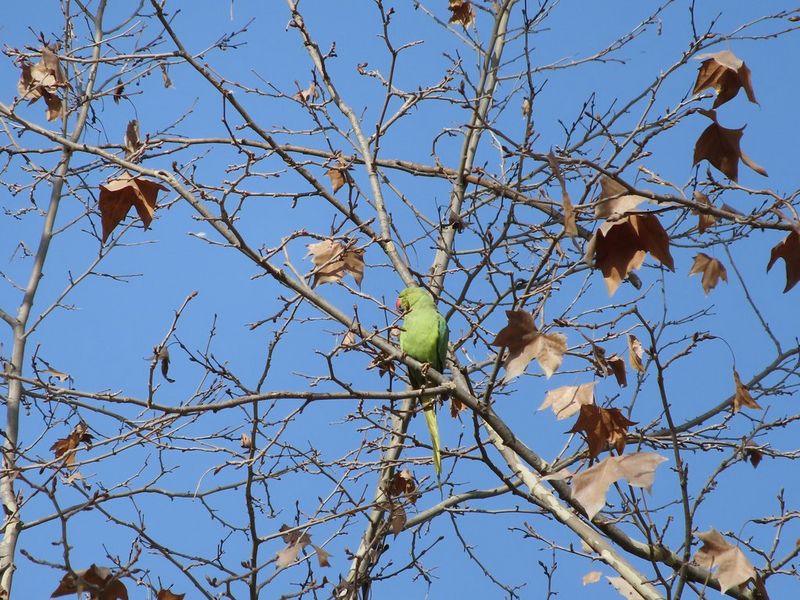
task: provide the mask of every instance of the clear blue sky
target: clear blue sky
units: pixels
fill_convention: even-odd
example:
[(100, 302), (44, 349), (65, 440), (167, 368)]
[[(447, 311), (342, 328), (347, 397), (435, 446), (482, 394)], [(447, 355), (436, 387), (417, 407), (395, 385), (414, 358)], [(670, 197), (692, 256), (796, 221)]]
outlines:
[[(212, 322), (217, 327), (212, 353), (253, 386), (260, 375), (265, 347), (275, 333), (273, 324), (250, 332), (247, 325), (279, 310), (275, 287), (235, 253), (208, 244), (189, 233), (215, 234), (183, 203), (159, 212), (150, 231), (131, 230), (102, 266), (102, 272), (135, 276), (125, 283), (94, 277), (68, 297), (76, 309), (55, 311), (28, 344), (57, 369), (71, 373), (79, 390), (118, 390), (137, 397), (145, 396), (150, 352), (167, 331), (175, 310), (192, 290), (201, 292), (184, 315), (177, 337), (191, 350), (204, 349)], [(310, 81), (311, 66), (283, 2), (169, 2), (168, 9), (182, 8), (173, 25), (193, 52), (210, 45), (221, 35), (249, 23), (242, 48), (209, 54), (209, 61), (220, 76), (252, 86), (270, 84), (289, 95)], [(773, 41), (737, 42), (729, 48), (749, 64), (760, 105), (748, 104), (742, 94), (719, 111), (723, 126), (746, 127), (742, 147), (771, 173), (768, 181), (742, 167), (741, 185), (785, 192), (796, 188), (797, 84), (794, 74), (800, 41), (792, 35)], [(644, 85), (675, 62), (689, 41), (688, 2), (675, 2), (646, 36), (623, 50), (624, 61), (552, 73), (534, 108), (539, 151), (561, 144), (560, 120), (574, 119), (586, 97), (594, 91), (599, 111)], [(178, 131), (195, 136), (224, 136), (220, 100), (187, 67), (169, 70), (174, 87), (164, 90), (158, 71), (129, 91), (130, 101), (102, 103), (87, 143), (120, 142), (128, 119), (138, 118), (143, 133), (161, 130), (189, 110)], [(551, 553), (521, 539), (526, 525), (565, 546), (578, 540), (507, 495), (478, 505), (483, 509), (520, 512), (504, 516), (473, 514), (458, 517), (460, 532), (495, 576), (512, 585), (523, 585), (522, 598), (544, 598), (544, 582), (538, 562), (550, 563)], [(357, 74), (356, 64), (386, 69), (374, 6), (364, 1), (305, 2), (300, 6), (323, 51), (335, 41), (338, 58), (330, 64), (340, 90), (371, 130), (381, 96), (375, 82)], [(676, 273), (664, 275), (672, 318), (711, 306), (700, 327), (724, 336), (745, 379), (762, 367), (770, 345), (745, 303), (735, 275), (706, 298), (696, 278), (686, 277), (695, 248), (675, 248)], [(420, 532), (419, 549), (443, 538), (423, 561), (434, 581), (430, 587), (412, 571), (375, 586), (375, 598), (500, 598), (504, 596), (466, 556), (447, 515)], [(559, 3), (532, 53), (537, 64), (586, 55), (636, 25), (651, 8), (651, 2), (575, 2)], [(789, 463), (765, 461), (755, 475), (743, 462), (728, 472), (698, 519), (701, 528), (735, 529), (749, 517), (767, 514), (779, 487), (797, 508), (800, 487)], [(466, 64), (476, 61), (456, 39), (410, 3), (397, 1), (393, 32), (397, 43), (425, 40), (403, 55), (396, 85), (411, 89), (437, 80), (447, 62), (442, 55), (459, 49)], [(514, 394), (501, 400), (497, 411), (525, 436), (525, 441), (548, 460), (561, 450), (569, 424), (535, 411), (549, 388), (585, 382), (592, 377), (568, 362), (554, 379), (521, 378)], [(732, 250), (758, 305), (782, 326), (780, 335), (790, 342), (797, 331), (797, 290), (783, 296), (783, 264), (764, 274), (769, 248), (781, 239), (777, 232), (758, 233)], [(731, 352), (717, 342), (675, 368), (669, 386), (677, 419), (688, 417), (731, 393)], [(341, 331), (327, 322), (309, 321), (289, 336), (278, 352), (267, 389), (304, 389), (307, 376), (324, 372), (323, 353), (334, 349)], [(148, 530), (189, 552), (212, 552), (219, 532), (196, 501), (168, 501), (154, 495), (136, 502), (147, 516)], [(332, 215), (311, 197), (292, 210), (284, 200), (269, 199), (250, 207), (239, 225), (255, 246), (273, 247), (298, 228), (325, 235)], [(339, 457), (361, 433), (341, 419), (354, 407), (318, 402), (295, 424), (290, 436), (295, 445)], [(431, 163), (431, 137), (445, 127), (460, 127), (466, 117), (443, 104), (420, 110), (383, 142), (384, 156)], [(36, 310), (46, 309), (71, 275), (81, 273), (97, 255), (98, 246), (83, 223), (55, 239)], [(74, 566), (104, 563), (105, 549), (126, 557), (133, 537), (92, 512), (70, 520)], [(58, 3), (35, 0), (6, 6), (0, 37), (8, 47), (37, 46), (34, 31), (51, 40), (61, 35)], [(656, 158), (647, 166), (682, 185), (692, 176), (692, 143), (708, 122), (696, 115), (668, 133), (651, 148)], [(207, 451), (195, 456), (169, 454), (169, 486), (190, 491), (206, 489), (240, 477), (239, 472), (209, 472), (229, 455)], [(0, 216), (0, 271), (23, 284), (30, 264), (13, 253), (20, 240), (35, 248), (40, 220), (32, 213), (19, 219)], [(294, 502), (310, 511), (327, 487), (306, 476), (289, 485), (270, 485), (270, 501), (279, 514), (263, 516), (262, 535), (294, 519)], [(265, 127), (311, 128), (307, 112), (295, 103), (236, 93)], [(705, 3), (699, 11), (704, 24), (720, 13), (715, 31), (724, 32), (784, 3)], [(201, 371), (173, 346), (172, 386), (163, 386), (158, 401), (178, 404), (197, 388)], [(15, 587), (19, 598), (47, 597), (61, 576), (19, 557)], [(391, 302), (403, 283), (376, 252), (369, 250), (363, 291)], [(562, 599), (581, 594), (580, 576), (595, 569), (614, 575), (607, 567), (560, 552), (555, 582)], [(432, 219), (447, 201), (449, 188), (431, 180), (409, 181), (405, 190)], [(133, 451), (94, 465), (84, 474), (97, 490), (100, 481), (116, 482), (133, 471)], [(325, 296), (345, 310), (358, 303), (362, 324), (383, 325), (383, 314), (337, 285), (324, 286)], [(696, 71), (693, 63), (671, 78), (659, 95), (659, 111), (680, 101), (691, 89)], [(59, 534), (57, 521), (22, 539), (20, 546), (59, 562), (61, 550), (47, 546)], [(187, 430), (195, 433), (229, 429), (232, 452), (246, 418), (234, 410), (215, 421), (205, 418)], [(331, 569), (315, 571), (334, 579), (347, 570), (346, 548), (354, 551), (358, 540), (352, 535), (330, 541)], [(204, 181), (232, 177), (223, 172), (234, 153), (214, 150), (197, 163)], [(364, 374), (365, 360), (352, 358), (342, 375), (368, 389), (387, 385), (372, 371)], [(456, 422), (442, 415), (442, 437), (446, 446), (472, 435), (472, 421)], [(166, 585), (195, 597), (179, 572), (153, 559), (153, 573)], [(672, 496), (677, 482), (671, 461), (659, 469), (653, 503)], [(0, 68), (0, 93), (6, 103), (15, 95), (18, 70), (6, 56)], [(391, 541), (386, 558), (397, 569), (407, 561), (412, 534), (405, 532)], [(240, 492), (216, 501), (237, 523), (244, 523)], [(30, 444), (42, 429), (34, 408), (23, 417), (22, 439)], [(638, 399), (633, 418), (643, 424), (659, 412), (647, 402), (652, 386)], [(265, 180), (265, 191), (297, 191), (298, 180), (289, 175)], [(700, 487), (719, 456), (693, 461), (693, 485)], [(609, 302), (599, 274), (594, 273), (585, 305)], [(0, 281), (0, 307), (13, 312), (21, 296), (9, 284)], [(82, 205), (66, 197), (57, 224), (64, 226), (81, 213)], [(294, 266), (310, 271), (302, 239), (288, 246)], [(460, 140), (443, 140), (438, 150), (455, 168)], [(232, 566), (249, 550), (242, 537), (225, 547)], [(584, 591), (601, 600), (620, 597), (603, 582)], [(494, 485), (479, 468), (461, 465), (456, 479), (466, 481), (482, 472), (484, 485)], [(642, 278), (658, 297), (660, 270), (643, 269)], [(275, 589), (283, 593), (300, 577), (292, 570), (276, 579)], [(486, 138), (481, 156), (494, 171), (499, 155)], [(621, 393), (607, 378), (598, 384), (598, 399)], [(490, 356), (493, 350), (480, 343), (466, 349), (476, 361)], [(312, 532), (315, 544), (338, 534), (335, 525)], [(432, 256), (420, 248), (412, 266), (425, 272)], [(570, 303), (566, 292), (547, 309), (552, 318)], [(426, 3), (439, 18), (447, 18), (446, 0)], [(22, 114), (41, 123), (41, 105), (19, 108)], [(70, 425), (54, 423), (46, 439), (64, 437)], [(317, 146), (320, 140), (280, 135), (282, 141)], [(747, 211), (748, 197), (731, 195), (726, 202)], [(746, 527), (738, 533), (768, 540), (762, 528)], [(777, 433), (769, 443), (790, 448), (789, 434)], [(171, 156), (151, 160), (146, 166), (170, 169)], [(286, 401), (269, 418), (292, 412), (299, 404)], [(105, 436), (115, 435), (116, 423), (96, 421)], [(33, 517), (53, 509), (42, 502), (29, 506)], [(615, 301), (633, 298), (637, 291), (623, 285)], [(25, 206), (26, 198), (3, 198), (4, 207)], [(488, 21), (480, 16), (476, 35), (486, 40)], [(641, 305), (658, 319), (659, 298)], [(133, 515), (133, 505), (119, 502), (116, 515)], [(769, 408), (771, 415), (792, 412), (785, 402)], [(776, 577), (772, 597), (789, 597)], [(112, 19), (134, 3), (113, 3)], [(2, 355), (11, 346), (7, 331), (2, 329)], [(144, 470), (155, 473), (157, 458), (151, 454)], [(627, 405), (633, 391), (629, 386), (617, 401)], [(131, 599), (147, 597), (130, 582)], [(410, 216), (402, 214), (397, 225), (412, 228)], [(518, 100), (503, 119), (518, 118)], [(450, 326), (457, 336), (465, 325), (457, 320)], [(733, 423), (734, 437), (749, 429)], [(28, 175), (17, 173), (5, 177), (25, 181)], [(420, 418), (411, 427), (424, 436)], [(372, 479), (359, 482), (371, 494)], [(45, 206), (44, 187), (35, 200)], [(300, 317), (314, 317), (313, 311), (303, 308)], [(64, 492), (65, 504), (79, 496)]]

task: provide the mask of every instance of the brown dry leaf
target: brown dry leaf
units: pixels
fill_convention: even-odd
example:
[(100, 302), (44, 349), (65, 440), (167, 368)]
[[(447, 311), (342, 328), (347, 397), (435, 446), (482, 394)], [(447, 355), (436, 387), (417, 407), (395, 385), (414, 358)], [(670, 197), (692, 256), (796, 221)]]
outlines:
[(644, 488), (649, 492), (654, 481), (656, 467), (668, 459), (658, 454), (641, 452), (622, 456), (611, 456), (579, 474), (574, 475), (571, 483), (572, 497), (584, 507), (590, 520), (604, 507), (609, 487), (618, 480), (625, 479), (631, 486)]
[(390, 510), (389, 520), (392, 531), (396, 537), (404, 528), (407, 520), (406, 512), (402, 505), (398, 503), (391, 503)]
[(46, 105), (46, 109), (45, 116), (48, 121), (53, 121), (59, 118), (64, 118), (65, 114), (64, 107), (61, 99), (58, 95), (44, 94), (44, 97)]
[(592, 343), (593, 359), (596, 373), (600, 376), (607, 377), (613, 374), (618, 384), (622, 387), (627, 387), (627, 375), (624, 360), (619, 355), (614, 354), (607, 358), (604, 348)]
[(720, 52), (705, 54), (696, 57), (697, 60), (703, 60), (698, 72), (697, 79), (692, 93), (694, 94), (706, 88), (712, 88), (718, 93), (712, 108), (716, 108), (738, 95), (739, 90), (743, 87), (750, 102), (757, 104), (751, 81), (751, 72), (744, 62), (729, 51), (725, 50)]
[(246, 433), (242, 432), (241, 435), (240, 442), (240, 446), (245, 449), (249, 449), (252, 448), (252, 440), (250, 436)]
[(475, 14), (472, 6), (470, 0), (449, 0), (449, 9), (452, 13), (449, 22), (452, 23), (460, 23), (465, 29), (473, 25), (475, 20)]
[(42, 372), (49, 376), (54, 378), (63, 383), (71, 379), (71, 376), (67, 373), (61, 372), (52, 368), (49, 368)]
[(127, 124), (124, 141), (124, 145), (126, 152), (126, 157), (129, 161), (133, 157), (139, 155), (144, 148), (144, 144), (140, 139), (140, 132), (138, 120), (134, 119)]
[(609, 582), (620, 594), (624, 598), (628, 600), (645, 600), (633, 587), (630, 583), (620, 576), (606, 576), (606, 578)]
[(564, 222), (564, 234), (571, 237), (578, 236), (578, 231), (576, 221), (575, 211), (566, 188), (566, 183), (555, 155), (551, 151), (548, 155), (548, 161), (554, 176), (556, 177), (559, 183), (562, 193), (563, 218)]
[(417, 493), (417, 486), (411, 471), (406, 469), (395, 473), (389, 485), (388, 493), (391, 497), (396, 498), (401, 496), (405, 496), (413, 505), (419, 497)]
[(606, 219), (614, 215), (621, 216), (636, 209), (638, 205), (647, 199), (641, 196), (630, 194), (626, 188), (615, 180), (603, 175), (600, 179), (601, 189), (601, 193), (596, 202), (595, 207), (595, 217)]
[(88, 569), (65, 574), (55, 591), (51, 594), (51, 598), (76, 594), (81, 595), (84, 591), (89, 593), (91, 600), (128, 600), (128, 594), (125, 585), (114, 576), (110, 569), (92, 564)]
[(164, 88), (171, 88), (173, 85), (168, 73), (168, 69), (166, 64), (162, 63), (160, 65), (162, 76), (162, 80)]
[(740, 142), (743, 135), (744, 127), (737, 129), (724, 128), (717, 123), (715, 111), (708, 111), (706, 115), (714, 121), (702, 133), (695, 144), (693, 162), (694, 166), (705, 159), (734, 182), (738, 181), (738, 164), (739, 160), (756, 172), (763, 176), (768, 176), (767, 171), (751, 159), (740, 147)]
[(584, 586), (595, 583), (601, 578), (602, 574), (600, 571), (592, 571), (582, 576), (582, 583)]
[(276, 553), (276, 568), (285, 568), (297, 561), (300, 553), (307, 544), (300, 543), (290, 544)]
[(786, 293), (796, 285), (800, 280), (800, 234), (796, 231), (792, 231), (782, 241), (772, 248), (771, 253), (770, 260), (767, 266), (768, 273), (779, 257), (784, 260), (786, 273), (786, 285), (783, 293)]
[(280, 527), (279, 531), (283, 532), (281, 538), (288, 545), (277, 553), (276, 568), (284, 568), (297, 561), (299, 555), (303, 548), (311, 543), (311, 539), (308, 534), (291, 528), (285, 524)]
[(121, 79), (118, 78), (117, 84), (114, 91), (112, 98), (115, 104), (118, 104), (123, 96), (124, 92), (124, 84)]
[(703, 546), (698, 550), (693, 559), (695, 563), (708, 570), (717, 569), (716, 574), (723, 594), (728, 590), (736, 586), (743, 584), (757, 576), (752, 564), (739, 547), (729, 544), (719, 532), (712, 528), (708, 531), (697, 533), (696, 536), (703, 542)]
[(346, 272), (350, 274), (360, 288), (364, 272), (364, 250), (354, 247), (352, 243), (343, 244), (334, 240), (327, 239), (307, 246), (309, 255), (315, 267), (313, 285), (315, 286), (321, 283), (337, 282), (341, 280)]
[(304, 546), (310, 544), (311, 540), (308, 534), (284, 524), (279, 529), (283, 541), (288, 544), (300, 543)]
[(466, 223), (462, 217), (451, 208), (448, 215), (448, 224), (454, 229), (456, 233), (462, 233), (466, 227)]
[[(703, 233), (717, 222), (717, 218), (713, 215), (695, 211), (698, 216), (698, 229), (699, 233)], [(699, 191), (695, 191), (692, 196), (696, 202), (701, 205), (711, 206), (711, 203), (707, 195)]]
[(644, 372), (645, 369), (642, 360), (644, 353), (643, 347), (637, 338), (632, 334), (628, 334), (627, 338), (628, 346), (628, 358), (631, 368), (639, 372)]
[(620, 284), (630, 272), (641, 267), (647, 252), (669, 270), (674, 270), (673, 260), (669, 250), (669, 237), (656, 216), (650, 213), (632, 214), (615, 221), (606, 221), (597, 229), (587, 246), (585, 261), (601, 270), (610, 296), (614, 294)]
[(725, 267), (718, 259), (710, 257), (703, 253), (698, 253), (694, 258), (694, 263), (689, 272), (689, 275), (703, 273), (701, 283), (705, 293), (707, 295), (711, 289), (715, 288), (720, 278), (727, 283), (727, 273)]
[(575, 386), (564, 386), (547, 392), (544, 400), (538, 410), (542, 410), (546, 408), (550, 407), (558, 420), (562, 420), (570, 417), (580, 410), (581, 405), (594, 404), (594, 388), (596, 381)]
[(93, 437), (87, 433), (88, 427), (85, 423), (80, 422), (67, 437), (57, 440), (50, 448), (54, 453), (56, 459), (64, 457), (64, 465), (69, 469), (73, 469), (75, 466), (77, 447), (83, 442), (91, 444)]
[(128, 172), (123, 172), (121, 176), (100, 186), (99, 206), (103, 230), (102, 241), (105, 242), (113, 230), (127, 215), (131, 207), (135, 208), (146, 230), (151, 223), (156, 206), (157, 195), (159, 190), (167, 191), (166, 187), (156, 182), (140, 177), (131, 176)]
[(337, 167), (335, 168), (331, 168), (326, 171), (325, 175), (330, 179), (333, 193), (336, 193), (349, 180), (349, 176), (345, 168)]
[(184, 600), (185, 594), (176, 594), (170, 590), (162, 589), (158, 592), (156, 600)]
[(329, 561), (330, 553), (323, 548), (312, 544), (312, 548), (314, 549), (320, 567), (329, 567), (330, 565)]
[(316, 99), (320, 95), (315, 82), (311, 82), (308, 88), (299, 91), (292, 97), (295, 99), (305, 104)]
[(169, 377), (169, 373), (170, 357), (168, 349), (166, 345), (159, 347), (158, 346), (154, 347), (154, 356), (156, 362), (160, 362), (161, 368), (161, 373), (165, 380), (170, 383), (174, 383), (176, 381)]
[(620, 455), (624, 452), (628, 427), (636, 424), (625, 417), (619, 409), (615, 408), (607, 409), (590, 404), (580, 405), (580, 414), (576, 422), (568, 432), (573, 433), (583, 432), (588, 444), (590, 457), (595, 458), (608, 446), (614, 447)]
[(17, 88), (22, 99), (27, 99), (31, 104), (44, 97), (46, 105), (46, 119), (51, 121), (64, 116), (64, 107), (58, 89), (67, 86), (66, 79), (58, 57), (48, 46), (42, 46), (40, 61), (32, 65), (26, 61), (21, 63), (21, 75)]
[(504, 346), (508, 348), (508, 355), (504, 363), (506, 371), (503, 382), (506, 382), (523, 373), (528, 363), (535, 358), (548, 378), (560, 367), (566, 348), (566, 336), (559, 333), (543, 334), (538, 331), (533, 321), (532, 315), (526, 311), (506, 311), (508, 323), (497, 335), (491, 346)]
[(608, 366), (615, 377), (619, 386), (623, 387), (627, 387), (627, 376), (625, 363), (622, 357), (616, 354), (614, 354), (606, 360)]
[(752, 446), (747, 446), (744, 450), (744, 455), (746, 459), (750, 462), (753, 468), (757, 468), (763, 458), (763, 455), (759, 448)]
[(743, 384), (737, 371), (734, 368), (733, 375), (736, 389), (733, 401), (733, 412), (736, 413), (744, 406), (745, 407), (756, 409), (761, 409), (760, 405), (752, 398), (747, 388)]
[(523, 117), (527, 117), (530, 113), (531, 107), (531, 103), (529, 98), (525, 97), (522, 102), (521, 105), (521, 109), (522, 115)]

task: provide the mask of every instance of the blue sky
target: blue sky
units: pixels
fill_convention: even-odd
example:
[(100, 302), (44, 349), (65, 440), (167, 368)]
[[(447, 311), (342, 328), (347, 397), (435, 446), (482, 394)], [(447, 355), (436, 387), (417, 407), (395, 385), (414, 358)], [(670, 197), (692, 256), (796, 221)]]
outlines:
[[(212, 353), (254, 387), (277, 324), (250, 331), (247, 325), (275, 313), (282, 306), (281, 291), (234, 252), (205, 242), (217, 235), (181, 201), (160, 211), (149, 232), (133, 227), (102, 264), (103, 273), (133, 276), (123, 283), (107, 277), (92, 278), (69, 295), (75, 310), (58, 310), (47, 318), (28, 346), (55, 367), (72, 375), (79, 390), (117, 390), (142, 398), (146, 393), (150, 353), (169, 328), (174, 311), (191, 291), (200, 290), (183, 317), (176, 337), (193, 352), (206, 347), (213, 324)], [(660, 319), (663, 293), (671, 319), (710, 308), (696, 326), (722, 336), (676, 365), (667, 383), (677, 419), (689, 418), (732, 392), (732, 359), (745, 380), (763, 367), (771, 349), (733, 274), (706, 298), (697, 279), (686, 276), (697, 247), (673, 247), (677, 273), (665, 273), (650, 261), (640, 274), (649, 293), (640, 305), (649, 319)], [(282, 2), (168, 2), (170, 10), (181, 9), (173, 24), (192, 52), (208, 47), (225, 33), (246, 26), (241, 47), (210, 53), (207, 60), (223, 78), (292, 95), (310, 82), (312, 67)], [(620, 52), (621, 61), (540, 74), (544, 90), (535, 102), (536, 150), (544, 152), (563, 143), (562, 122), (574, 119), (591, 93), (599, 113), (642, 87), (678, 60), (691, 35), (686, 1), (669, 6), (648, 33)], [(800, 48), (796, 34), (774, 40), (733, 42), (716, 48), (732, 50), (750, 66), (759, 105), (747, 103), (743, 93), (718, 111), (726, 127), (746, 126), (742, 147), (771, 173), (767, 180), (742, 167), (740, 184), (785, 193), (796, 188), (796, 83), (790, 74)], [(549, 564), (553, 553), (522, 533), (527, 526), (564, 547), (578, 542), (559, 526), (508, 495), (474, 507), (505, 514), (466, 513), (458, 517), (459, 532), (491, 572), (509, 585), (522, 585), (521, 598), (544, 598), (545, 583), (538, 562)], [(186, 67), (169, 70), (174, 87), (164, 90), (159, 72), (152, 73), (117, 106), (108, 99), (98, 105), (97, 122), (84, 138), (90, 144), (119, 143), (128, 120), (138, 118), (143, 133), (161, 131), (185, 114), (176, 132), (199, 137), (225, 136), (220, 99)], [(381, 90), (373, 79), (357, 75), (356, 65), (387, 69), (374, 6), (364, 1), (304, 2), (300, 7), (323, 52), (337, 44), (330, 75), (370, 132), (380, 108)], [(430, 570), (431, 585), (412, 570), (375, 587), (376, 598), (505, 597), (466, 556), (448, 515), (428, 525), (390, 540), (384, 564), (398, 569), (408, 559), (410, 544), (436, 546), (421, 562)], [(789, 463), (767, 460), (755, 471), (742, 461), (721, 477), (713, 498), (698, 514), (699, 529), (735, 530), (764, 544), (770, 533), (746, 521), (777, 510), (775, 495), (780, 487), (795, 508), (800, 490)], [(556, 7), (531, 52), (536, 65), (585, 56), (638, 24), (653, 6), (648, 2), (564, 2)], [(411, 3), (397, 2), (392, 32), (395, 44), (424, 41), (401, 55), (396, 85), (409, 90), (436, 82), (456, 51), (474, 75), (475, 58), (458, 39)], [(546, 382), (533, 364), (496, 408), (546, 460), (555, 456), (564, 445), (569, 424), (535, 411), (547, 390), (592, 379), (582, 363), (568, 358), (561, 373)], [(239, 409), (191, 423), (185, 432), (206, 435), (224, 430), (230, 444), (220, 451), (221, 436), (197, 453), (165, 453), (166, 485), (192, 492), (239, 479), (237, 469), (212, 470), (235, 455), (247, 412)], [(343, 330), (304, 305), (297, 314), (303, 321), (279, 345), (266, 389), (303, 389), (326, 368), (323, 353), (333, 351)], [(148, 531), (188, 552), (213, 553), (222, 533), (195, 500), (167, 500), (152, 493), (132, 503), (120, 501), (112, 509), (117, 518), (132, 518), (137, 508), (146, 515)], [(735, 245), (731, 251), (756, 303), (776, 325), (781, 339), (790, 345), (797, 331), (796, 290), (783, 296), (783, 264), (765, 274), (768, 251), (782, 236), (771, 230)], [(334, 222), (331, 210), (317, 197), (305, 197), (294, 208), (283, 198), (265, 198), (249, 203), (238, 225), (254, 246), (269, 248), (299, 229), (326, 235)], [(355, 403), (318, 402), (290, 425), (288, 436), (296, 446), (339, 457), (370, 431), (345, 419)], [(432, 164), (432, 138), (443, 129), (461, 127), (468, 117), (445, 102), (431, 102), (413, 113), (382, 142), (384, 156)], [(35, 310), (44, 310), (73, 276), (93, 262), (100, 248), (85, 218), (56, 237)], [(646, 166), (682, 186), (692, 178), (692, 143), (709, 122), (697, 114), (667, 132), (649, 148), (654, 157)], [(74, 565), (102, 562), (106, 551), (126, 557), (134, 536), (92, 512), (71, 519)], [(56, 3), (31, 1), (6, 7), (0, 38), (7, 47), (37, 46), (35, 31), (52, 40), (60, 36), (61, 22)], [(296, 508), (305, 515), (330, 487), (313, 476), (295, 476), (268, 485), (274, 515), (265, 509), (262, 536), (294, 520)], [(31, 249), (38, 240), (40, 219), (33, 211), (20, 218), (2, 217), (0, 272), (22, 283), (31, 264), (13, 253), (20, 239)], [(291, 100), (235, 91), (263, 127), (304, 131), (313, 126), (304, 107)], [(93, 486), (121, 482), (143, 461), (143, 479), (157, 471), (159, 456), (133, 449), (92, 464), (84, 474)], [(208, 183), (233, 177), (224, 170), (237, 157), (234, 148), (216, 148), (201, 156), (189, 153), (153, 158), (146, 166), (167, 169), (196, 158), (197, 176)], [(184, 402), (202, 382), (202, 371), (174, 344), (171, 372), (177, 383), (160, 387), (159, 402)], [(700, 27), (716, 18), (715, 32), (728, 32), (766, 9), (756, 3), (704, 2), (698, 12)], [(396, 176), (404, 191), (434, 222), (448, 201), (449, 186), (431, 179)], [(391, 304), (403, 283), (374, 248), (369, 248), (363, 291)], [(341, 537), (335, 525), (313, 529), (313, 541), (329, 540), (332, 568), (314, 573), (334, 579), (347, 568), (346, 549), (354, 550), (361, 522)], [(547, 318), (610, 302), (599, 274), (590, 273), (590, 290), (578, 307), (568, 308), (581, 275), (547, 303)], [(579, 576), (591, 570), (612, 571), (587, 559), (557, 553), (556, 589), (566, 598), (583, 592)], [(44, 597), (55, 588), (59, 574), (20, 558), (15, 590), (24, 597)], [(342, 286), (326, 285), (320, 291), (344, 311), (356, 305), (363, 324), (383, 326), (386, 315)], [(655, 103), (656, 113), (676, 104), (691, 93), (697, 63), (691, 62), (666, 81)], [(357, 355), (342, 360), (342, 376), (364, 388), (379, 389), (388, 385)], [(302, 190), (299, 179), (267, 160), (263, 170), (276, 169), (251, 189), (286, 193)], [(19, 545), (57, 562), (62, 551), (48, 545), (60, 532), (54, 520)], [(165, 585), (194, 597), (181, 572), (153, 556), (147, 564)], [(445, 447), (472, 436), (472, 420), (453, 421), (442, 412), (441, 425)], [(671, 461), (660, 467), (652, 502), (673, 497), (677, 479)], [(651, 380), (638, 399), (632, 418), (643, 424), (658, 414)], [(244, 522), (241, 490), (216, 497), (214, 504), (239, 524)], [(18, 70), (7, 56), (0, 68), (0, 89), (5, 103), (15, 95)], [(692, 458), (692, 486), (698, 491), (720, 457), (701, 455)], [(497, 122), (519, 139), (522, 135), (518, 93)], [(598, 400), (619, 395), (615, 402), (624, 406), (632, 401), (633, 386), (621, 391), (608, 379), (598, 382)], [(496, 485), (481, 466), (460, 463), (455, 480)], [(43, 450), (75, 424), (75, 417), (61, 410), (62, 422), (50, 424), (40, 445)], [(421, 232), (409, 212), (389, 193), (398, 227), (414, 236)], [(456, 136), (438, 141), (437, 155), (455, 168), (461, 140)], [(310, 271), (304, 237), (286, 246), (293, 265), (304, 272)], [(33, 407), (23, 419), (22, 438), (32, 444), (44, 426)], [(249, 549), (242, 535), (225, 542), (226, 560), (235, 567)], [(486, 136), (477, 163), (496, 171), (501, 154)], [(65, 197), (57, 222), (63, 227), (82, 214), (83, 204)], [(432, 257), (431, 244), (422, 241), (411, 255), (413, 268), (425, 272)], [(85, 201), (113, 168), (105, 167), (74, 193)], [(318, 136), (275, 134), (281, 142), (324, 148)], [(4, 282), (0, 288), (0, 307), (13, 312), (20, 294)], [(117, 422), (92, 415), (92, 423), (104, 437), (119, 434)], [(281, 594), (302, 577), (297, 566), (273, 582)], [(493, 355), (482, 339), (464, 348), (475, 361)], [(776, 447), (791, 448), (796, 435), (785, 429), (768, 440)], [(749, 432), (751, 416), (739, 415), (732, 421), (732, 437)], [(603, 582), (586, 590), (601, 600), (620, 597)], [(731, 191), (724, 201), (746, 212), (751, 198)], [(279, 403), (269, 417), (277, 420), (298, 408), (297, 401)], [(792, 414), (791, 402), (780, 398), (768, 407), (769, 414)], [(18, 109), (26, 117), (42, 123), (40, 104)], [(624, 284), (613, 301), (631, 301), (639, 292)], [(446, 1), (425, 4), (439, 19), (447, 18)], [(373, 479), (365, 476), (351, 488), (370, 496)], [(28, 205), (23, 195), (2, 199), (11, 210)], [(481, 14), (474, 35), (485, 41), (489, 23)], [(33, 516), (53, 509), (39, 499), (29, 506)], [(777, 577), (769, 590), (777, 598), (789, 592)], [(454, 338), (467, 330), (463, 319), (450, 322)], [(132, 4), (112, 3), (110, 21)], [(500, 84), (505, 93), (520, 85), (518, 76)], [(63, 502), (75, 501), (80, 494), (63, 487)], [(151, 29), (140, 38), (119, 40), (122, 48), (154, 34)], [(12, 171), (3, 177), (24, 182), (29, 175)], [(411, 429), (424, 440), (424, 425), (418, 418)], [(790, 544), (800, 533), (788, 526), (784, 537)], [(490, 324), (496, 332), (504, 323), (500, 311)], [(3, 356), (11, 343), (6, 330), (2, 330)], [(511, 42), (507, 56), (517, 56), (521, 45)], [(707, 251), (728, 262), (721, 246)], [(131, 598), (148, 597), (131, 583)], [(480, 243), (474, 234), (466, 234), (463, 245)], [(43, 186), (35, 198), (40, 207), (46, 204)], [(428, 494), (419, 509), (436, 502), (435, 494)], [(419, 477), (431, 477), (425, 467), (415, 466)], [(527, 218), (540, 219), (533, 211), (519, 211)], [(758, 32), (782, 28), (766, 23)], [(610, 351), (624, 352), (621, 339)], [(581, 341), (567, 332), (571, 345)], [(38, 144), (31, 133), (23, 141)]]

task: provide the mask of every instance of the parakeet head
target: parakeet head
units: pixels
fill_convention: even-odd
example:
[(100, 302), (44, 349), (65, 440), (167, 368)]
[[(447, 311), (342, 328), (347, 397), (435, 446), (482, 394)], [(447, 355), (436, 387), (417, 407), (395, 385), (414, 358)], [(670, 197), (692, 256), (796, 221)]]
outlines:
[(396, 308), (400, 311), (405, 312), (410, 310), (416, 305), (421, 302), (425, 304), (429, 303), (433, 305), (433, 300), (430, 294), (425, 290), (419, 287), (411, 286), (403, 290), (400, 294), (396, 302)]

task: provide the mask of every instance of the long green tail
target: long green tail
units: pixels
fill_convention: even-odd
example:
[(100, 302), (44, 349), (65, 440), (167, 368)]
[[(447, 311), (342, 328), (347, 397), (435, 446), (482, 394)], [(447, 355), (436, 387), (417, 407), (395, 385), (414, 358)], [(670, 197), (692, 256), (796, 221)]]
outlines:
[(431, 399), (429, 400), (423, 400), (423, 410), (431, 438), (431, 443), (433, 450), (433, 458), (436, 476), (440, 477), (441, 467), (440, 438), (438, 428), (437, 418), (435, 410), (435, 401)]

